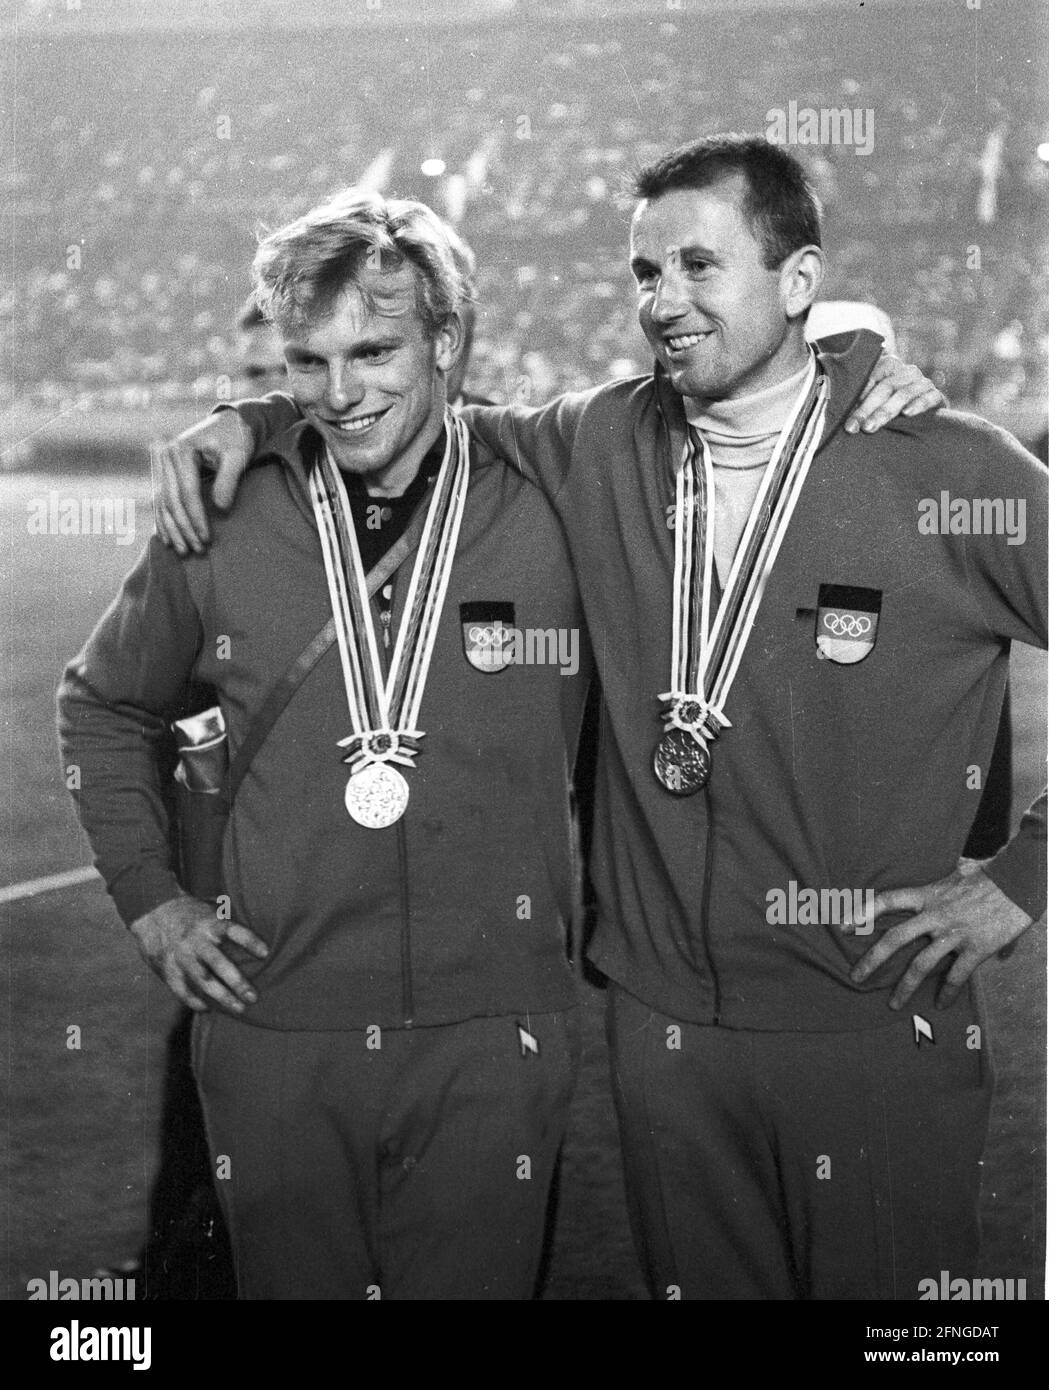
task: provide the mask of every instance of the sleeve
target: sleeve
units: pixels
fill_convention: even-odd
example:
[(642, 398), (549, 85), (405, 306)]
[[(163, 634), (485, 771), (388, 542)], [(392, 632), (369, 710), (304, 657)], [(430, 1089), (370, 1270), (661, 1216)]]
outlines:
[(1033, 919), (1039, 919), (1046, 911), (1046, 793), (1044, 790), (1024, 815), (1016, 834), (985, 867), (985, 872), (1009, 898), (1019, 906)]
[(583, 397), (577, 395), (562, 395), (542, 407), (503, 406), (499, 407), (463, 406), (460, 412), (471, 431), (499, 456), (512, 464), (528, 479), (541, 488), (555, 509), (570, 468)]
[[(1049, 477), (1045, 468), (1006, 431), (985, 424), (974, 446), (983, 450), (973, 491), (990, 493), (986, 517), (994, 522), (976, 534), (975, 516), (971, 534), (965, 537), (967, 575), (971, 590), (991, 631), (1004, 640), (1018, 640), (1045, 649), (1049, 643), (1047, 628), (1047, 591), (1049, 516)], [(986, 866), (986, 872), (1009, 898), (1036, 920), (1046, 909), (1047, 798), (1044, 791), (1023, 817), (1016, 834)]]
[(59, 742), (67, 781), (75, 767), (73, 794), (79, 816), (93, 850), (95, 864), (126, 925), (181, 893), (172, 868), (164, 770), (175, 762), (169, 722), (183, 712), (182, 701), (203, 639), (200, 618), (189, 589), (184, 564), (154, 537), (82, 650), (65, 669), (57, 696)]
[(256, 453), (260, 452), (270, 441), (298, 422), (302, 416), (292, 396), (284, 392), (272, 392), (261, 398), (247, 398), (232, 402), (222, 402), (215, 407), (212, 413), (217, 413), (222, 410), (234, 410), (253, 433)]

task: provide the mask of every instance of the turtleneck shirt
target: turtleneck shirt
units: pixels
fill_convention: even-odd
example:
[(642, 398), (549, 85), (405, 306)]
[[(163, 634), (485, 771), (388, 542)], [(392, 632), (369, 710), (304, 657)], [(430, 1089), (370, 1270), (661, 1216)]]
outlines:
[(770, 461), (780, 433), (816, 362), (810, 351), (806, 364), (796, 373), (760, 391), (739, 397), (707, 402), (687, 396), (682, 400), (690, 428), (704, 437), (710, 450), (714, 477), (715, 505), (714, 549), (718, 579), (723, 588), (766, 469)]

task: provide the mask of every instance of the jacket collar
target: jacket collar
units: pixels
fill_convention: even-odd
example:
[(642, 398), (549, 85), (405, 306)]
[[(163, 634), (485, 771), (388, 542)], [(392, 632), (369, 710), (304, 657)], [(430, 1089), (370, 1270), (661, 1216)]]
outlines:
[[(309, 474), (319, 451), (323, 446), (321, 438), (306, 419), (301, 418), (269, 441), (253, 462), (257, 464), (273, 462), (283, 467), (294, 504), (313, 528), (316, 524), (309, 485)], [(425, 515), (425, 508), (421, 503), (431, 495), (429, 486), (415, 511), (412, 522), (401, 537), (368, 576), (369, 592), (374, 592), (373, 580), (383, 580), (398, 566), (417, 543)], [(471, 466), (483, 466), (492, 462), (496, 455), (475, 433), (470, 432)]]
[(320, 438), (307, 419), (301, 418), (267, 442), (264, 450), (259, 455), (255, 462), (272, 459), (279, 460), (288, 467), (306, 489), (308, 474), (321, 444)]

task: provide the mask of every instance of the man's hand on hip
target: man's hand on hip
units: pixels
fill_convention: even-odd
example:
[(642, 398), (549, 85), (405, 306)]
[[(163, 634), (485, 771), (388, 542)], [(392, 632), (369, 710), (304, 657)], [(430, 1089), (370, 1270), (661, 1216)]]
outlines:
[(231, 505), (240, 479), (254, 452), (254, 435), (235, 410), (220, 410), (185, 430), (172, 442), (152, 445), (151, 454), (155, 520), (158, 535), (165, 544), (184, 556), (190, 549), (202, 552), (209, 541), (209, 531), (202, 499), (200, 475), (202, 467), (217, 474), (213, 494), (215, 504), (224, 510)]
[(188, 895), (171, 899), (133, 922), (130, 927), (147, 962), (178, 999), (195, 1011), (203, 1011), (214, 1002), (236, 1013), (243, 1013), (245, 1006), (257, 1001), (257, 993), (222, 951), (222, 942), (227, 939), (263, 960), (268, 954), (268, 946), (245, 926), (219, 919), (213, 905)]
[(984, 873), (981, 862), (962, 859), (954, 873), (939, 882), (920, 887), (895, 889), (876, 894), (869, 914), (862, 919), (867, 928), (882, 913), (909, 910), (916, 914), (886, 931), (854, 967), (850, 977), (860, 984), (899, 950), (926, 936), (930, 942), (912, 961), (888, 1000), (891, 1008), (900, 1009), (931, 972), (938, 967), (946, 956), (956, 955), (937, 996), (937, 1007), (944, 1008), (952, 1004), (975, 969), (984, 961), (1017, 939), (1031, 924), (1033, 920)]

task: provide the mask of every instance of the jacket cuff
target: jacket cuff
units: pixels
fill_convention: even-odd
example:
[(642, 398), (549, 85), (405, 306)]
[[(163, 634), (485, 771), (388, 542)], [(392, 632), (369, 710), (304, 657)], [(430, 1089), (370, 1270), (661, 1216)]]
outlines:
[(163, 903), (183, 895), (174, 873), (161, 865), (153, 862), (134, 866), (120, 873), (107, 887), (122, 920), (127, 927)]
[(1038, 919), (1046, 910), (1047, 877), (1046, 858), (1046, 799), (1044, 793), (1023, 818), (1018, 832), (1001, 851), (984, 866), (984, 871), (1010, 899), (1033, 919)]
[(233, 410), (253, 435), (255, 454), (259, 453), (267, 444), (301, 419), (300, 413), (292, 397), (287, 392), (272, 392), (265, 397), (218, 402), (209, 413), (216, 414), (225, 410)]
[(220, 401), (213, 407), (209, 414), (216, 414), (229, 410), (234, 411), (252, 433), (256, 440), (266, 437), (267, 432), (265, 424), (265, 407), (259, 399), (245, 399), (236, 401)]

